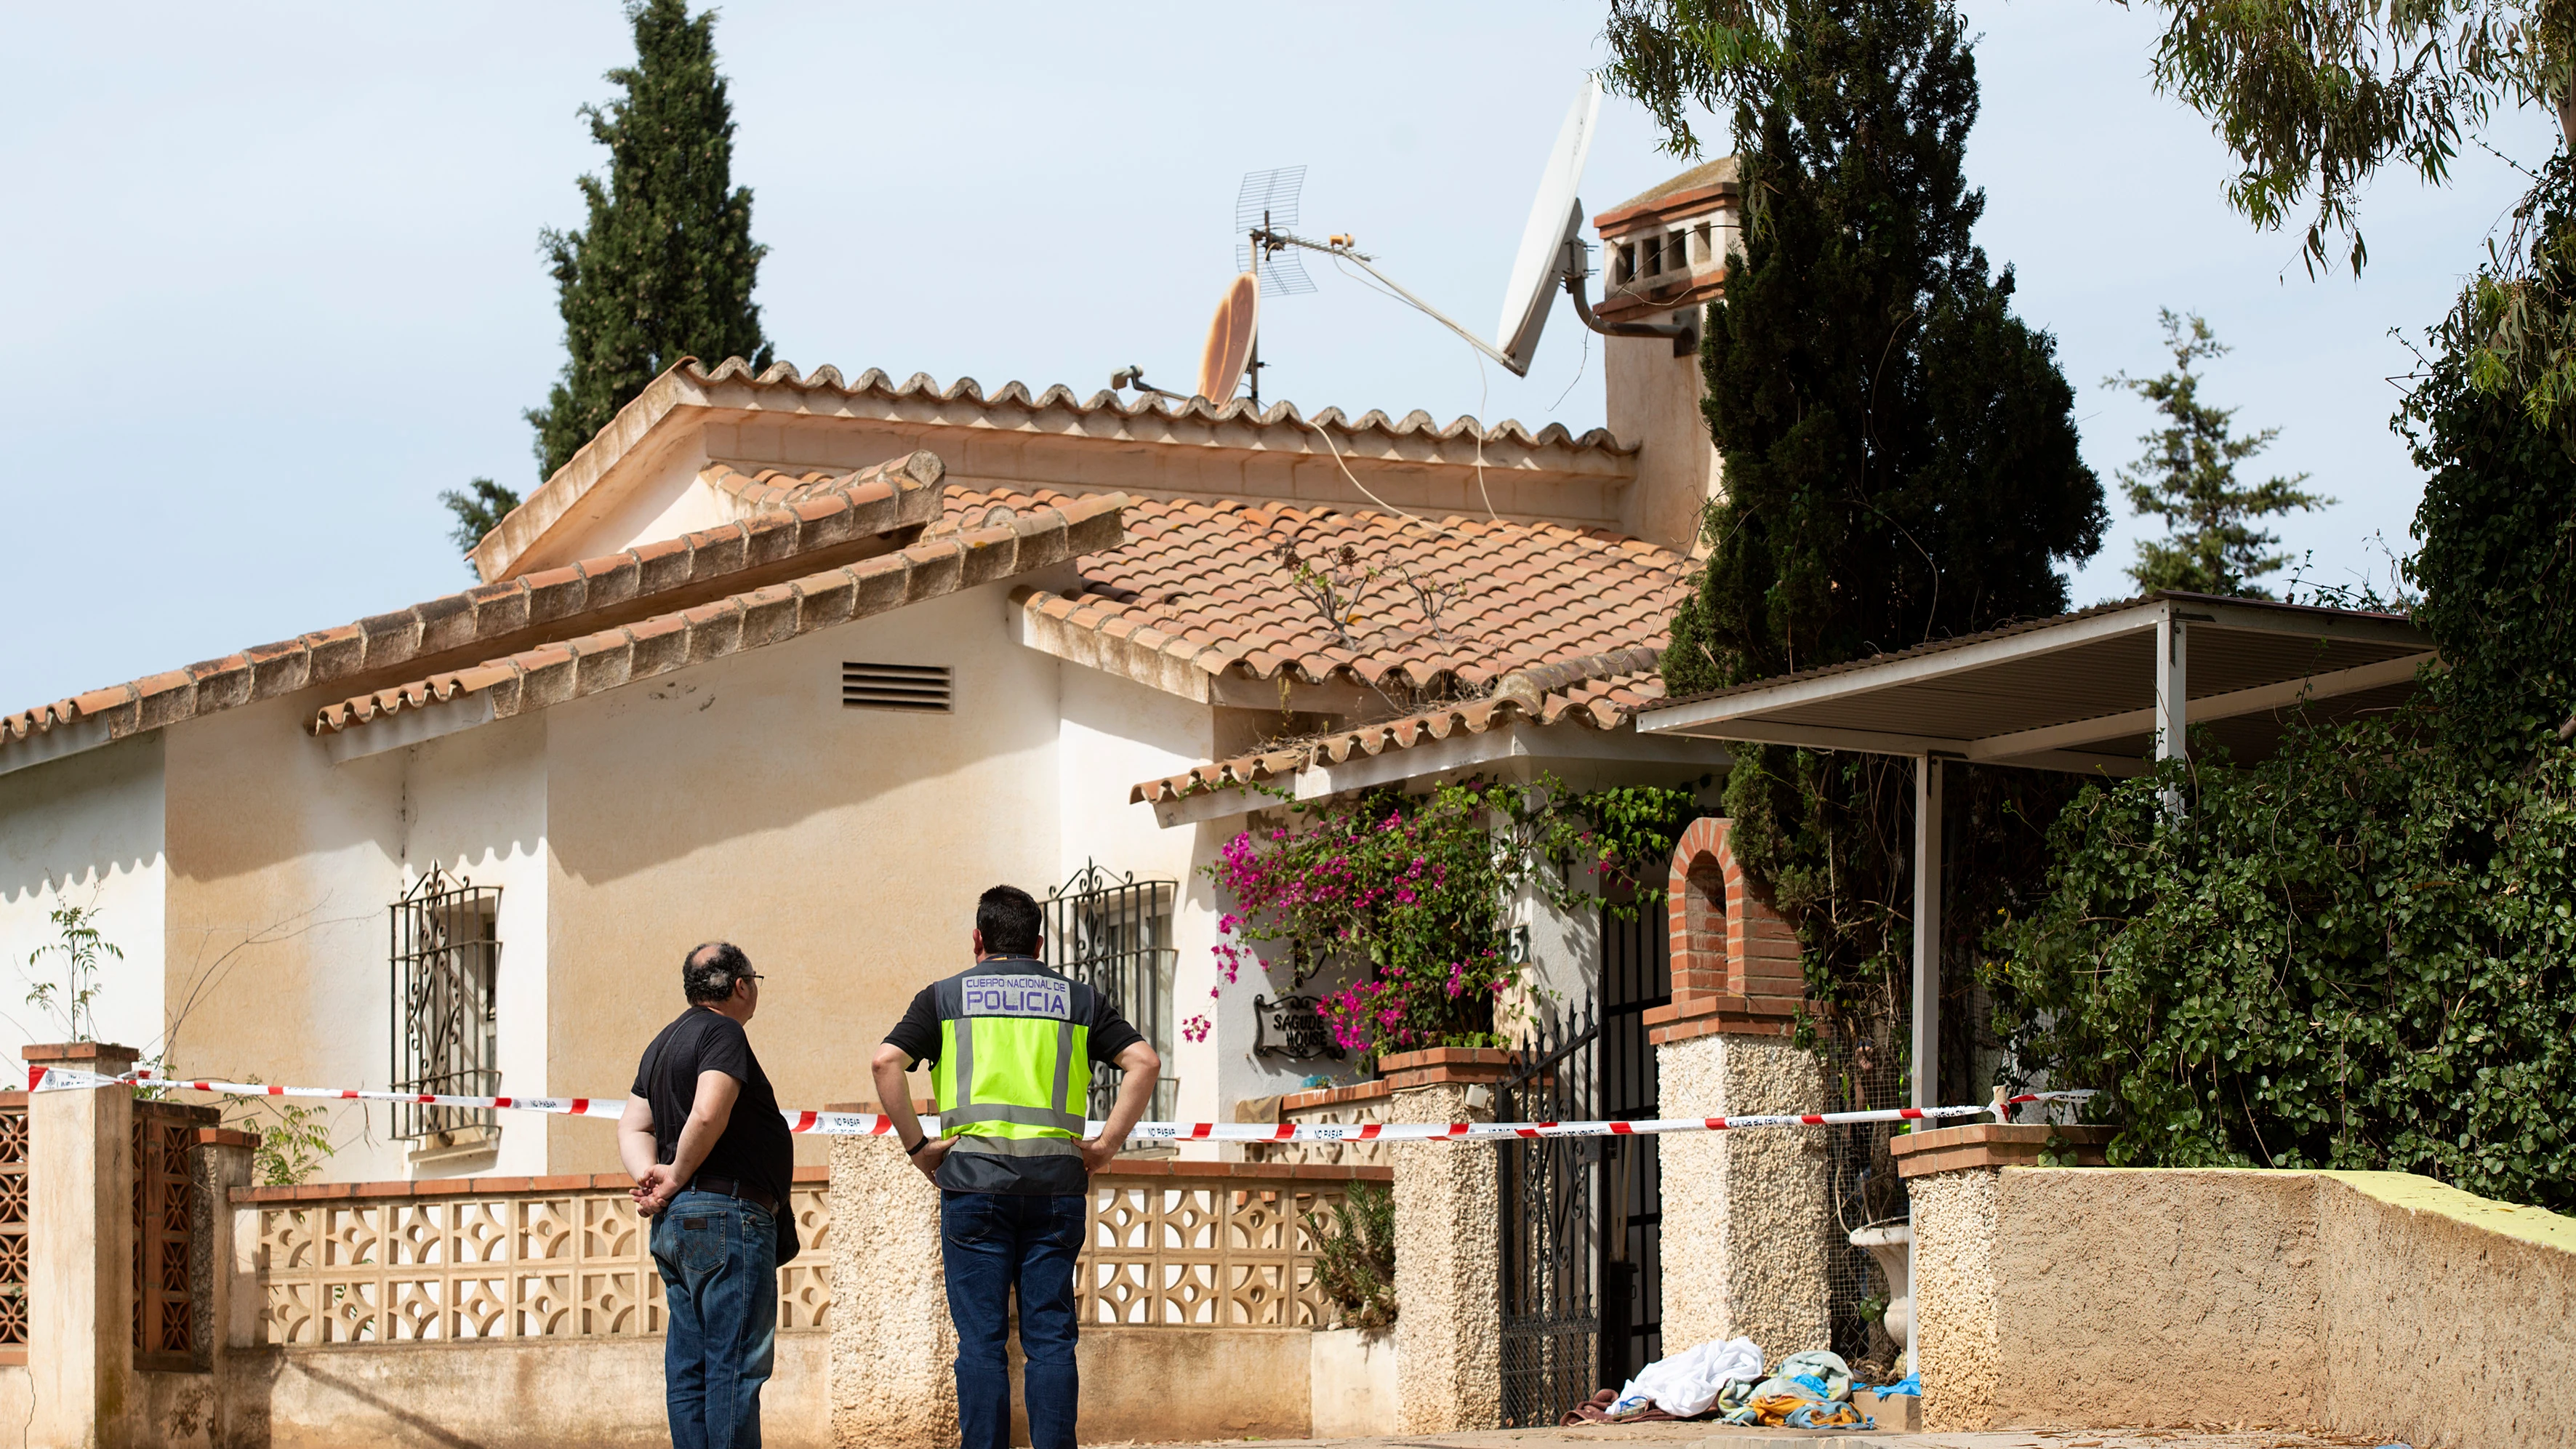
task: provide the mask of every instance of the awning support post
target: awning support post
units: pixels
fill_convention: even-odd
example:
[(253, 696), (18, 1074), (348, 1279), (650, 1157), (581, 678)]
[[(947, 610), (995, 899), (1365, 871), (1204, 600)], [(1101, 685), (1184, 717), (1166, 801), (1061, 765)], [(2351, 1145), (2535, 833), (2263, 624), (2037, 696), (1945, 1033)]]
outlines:
[[(2186, 756), (2187, 668), (2187, 642), (2185, 622), (2168, 601), (2158, 619), (2156, 629), (2157, 664), (2155, 674), (2156, 758), (2159, 763)], [(2183, 812), (2180, 792), (2168, 789), (2163, 798), (2167, 813), (2177, 817)]]
[(1939, 942), (1941, 931), (1941, 860), (1942, 760), (1923, 755), (1916, 759), (1913, 918), (1913, 993), (1911, 1105), (1921, 1109), (1939, 1105), (1937, 1062), (1940, 1009)]
[[(1913, 925), (1911, 1105), (1919, 1109), (1939, 1105), (1938, 1048), (1940, 1033), (1940, 967), (1942, 851), (1942, 762), (1937, 756), (1916, 756)], [(1908, 1369), (1919, 1372), (1919, 1311), (1908, 1325), (1906, 1349)], [(1920, 1294), (1914, 1242), (1908, 1241), (1909, 1281)]]

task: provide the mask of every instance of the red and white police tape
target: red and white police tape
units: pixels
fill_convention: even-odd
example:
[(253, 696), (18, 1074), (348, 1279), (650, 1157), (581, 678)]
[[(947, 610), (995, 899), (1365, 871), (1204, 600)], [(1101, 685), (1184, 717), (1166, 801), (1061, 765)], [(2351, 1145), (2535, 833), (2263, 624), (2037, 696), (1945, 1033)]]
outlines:
[[(1247, 1142), (1381, 1142), (1643, 1135), (1756, 1128), (1931, 1120), (1984, 1115), (1994, 1111), (1992, 1104), (1817, 1113), (1606, 1121), (1451, 1123), (1227, 1123), (1139, 1122), (1129, 1140)], [(125, 1085), (233, 1096), (372, 1101), (476, 1109), (496, 1109), (613, 1119), (622, 1116), (626, 1099), (461, 1096), (167, 1079), (144, 1072), (111, 1076), (64, 1068), (30, 1066), (27, 1087), (32, 1092)], [(781, 1114), (793, 1133), (823, 1135), (888, 1135), (894, 1130), (890, 1117), (872, 1113), (785, 1110)], [(2004, 1099), (2006, 1105), (2084, 1100), (2091, 1090), (2026, 1093)], [(921, 1116), (922, 1130), (935, 1134), (940, 1130), (936, 1115)], [(1094, 1135), (1104, 1124), (1088, 1123)]]

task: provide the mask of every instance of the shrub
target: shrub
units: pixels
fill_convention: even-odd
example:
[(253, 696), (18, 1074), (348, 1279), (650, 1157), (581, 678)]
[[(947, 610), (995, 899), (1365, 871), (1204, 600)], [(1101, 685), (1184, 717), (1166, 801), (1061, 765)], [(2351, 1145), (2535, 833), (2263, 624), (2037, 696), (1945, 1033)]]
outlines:
[(1394, 1293), (1395, 1243), (1394, 1213), (1391, 1188), (1354, 1182), (1341, 1209), (1328, 1218), (1310, 1211), (1303, 1216), (1306, 1228), (1316, 1242), (1316, 1279), (1334, 1305), (1341, 1327), (1381, 1328), (1394, 1322), (1399, 1308)]

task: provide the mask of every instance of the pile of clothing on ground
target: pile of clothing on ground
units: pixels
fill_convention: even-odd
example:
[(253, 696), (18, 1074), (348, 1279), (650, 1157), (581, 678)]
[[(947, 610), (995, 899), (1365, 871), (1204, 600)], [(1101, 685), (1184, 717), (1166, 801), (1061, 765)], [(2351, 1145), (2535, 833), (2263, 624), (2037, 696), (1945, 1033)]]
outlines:
[[(1844, 1360), (1831, 1352), (1815, 1351), (1789, 1355), (1766, 1375), (1762, 1350), (1748, 1338), (1703, 1344), (1650, 1365), (1618, 1391), (1604, 1390), (1565, 1416), (1564, 1424), (1637, 1422), (1664, 1419), (1716, 1418), (1733, 1425), (1802, 1428), (1874, 1428), (1874, 1420), (1852, 1404), (1852, 1375)], [(1911, 1375), (1906, 1381), (1877, 1390), (1881, 1393), (1920, 1393)]]

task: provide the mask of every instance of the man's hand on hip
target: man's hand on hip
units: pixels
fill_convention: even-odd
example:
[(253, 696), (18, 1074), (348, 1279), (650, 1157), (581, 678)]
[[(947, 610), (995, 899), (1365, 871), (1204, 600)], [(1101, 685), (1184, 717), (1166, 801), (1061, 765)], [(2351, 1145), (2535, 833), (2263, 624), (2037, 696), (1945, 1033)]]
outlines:
[(1104, 1136), (1083, 1141), (1080, 1153), (1086, 1172), (1098, 1172), (1107, 1166), (1123, 1149), (1123, 1141), (1110, 1139)]
[(911, 1157), (912, 1164), (926, 1176), (934, 1181), (937, 1170), (952, 1147), (953, 1139), (943, 1137), (927, 1144)]

